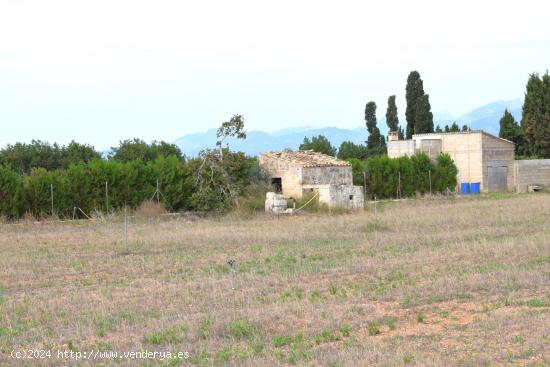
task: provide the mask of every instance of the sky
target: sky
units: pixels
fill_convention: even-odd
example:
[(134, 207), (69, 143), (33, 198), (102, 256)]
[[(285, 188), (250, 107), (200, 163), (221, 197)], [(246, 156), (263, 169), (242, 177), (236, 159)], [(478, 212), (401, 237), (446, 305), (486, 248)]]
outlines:
[(91, 144), (102, 151), (128, 138), (171, 141), (183, 135), (215, 128), (235, 114), (244, 115), (246, 129), (269, 131), (295, 126), (331, 126), (350, 128), (364, 125), (364, 105), (370, 100), (377, 102), (379, 119), (384, 117), (388, 95), (396, 94), (402, 124), (404, 119), (406, 77), (412, 69), (420, 72), (434, 112), (458, 116), (486, 103), (523, 97), (528, 75), (533, 72), (544, 73), (549, 68), (550, 52), (549, 2), (545, 0), (456, 1), (372, 0), (353, 1), (293, 0), (266, 1), (260, 0), (143, 1), (139, 0), (36, 0), (0, 0), (0, 146), (37, 139), (65, 144), (72, 140)]

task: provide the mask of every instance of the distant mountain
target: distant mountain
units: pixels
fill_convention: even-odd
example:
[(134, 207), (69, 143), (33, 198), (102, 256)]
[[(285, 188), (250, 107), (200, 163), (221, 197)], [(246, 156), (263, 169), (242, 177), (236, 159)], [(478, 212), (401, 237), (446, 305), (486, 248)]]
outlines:
[[(366, 128), (363, 126), (352, 129), (345, 129), (333, 127), (318, 128), (303, 126), (287, 128), (271, 132), (253, 131), (247, 132), (246, 140), (229, 139), (226, 143), (234, 150), (242, 151), (249, 155), (256, 155), (264, 151), (281, 150), (286, 148), (297, 149), (302, 142), (305, 136), (310, 137), (320, 135), (324, 135), (334, 146), (339, 147), (343, 141), (351, 141), (357, 144), (363, 144), (367, 138)], [(507, 101), (498, 101), (477, 108), (455, 119), (449, 112), (435, 113), (434, 122), (442, 127), (455, 121), (460, 125), (467, 124), (473, 129), (480, 129), (495, 135), (499, 133), (499, 121), (506, 108), (513, 114), (518, 122), (521, 118), (522, 99), (516, 99)], [(216, 130), (212, 129), (205, 132), (186, 135), (177, 139), (173, 142), (179, 146), (184, 154), (191, 157), (198, 155), (199, 151), (208, 147), (214, 147), (216, 139)], [(388, 132), (384, 120), (379, 120), (378, 125), (384, 135)], [(401, 118), (401, 125), (403, 126), (407, 123)]]
[(460, 126), (467, 124), (472, 130), (483, 130), (494, 135), (498, 135), (499, 131), (499, 122), (506, 108), (511, 113), (518, 122), (521, 120), (522, 108), (523, 101), (520, 99), (513, 99), (515, 100), (502, 101), (498, 101), (477, 108), (457, 118), (452, 118), (452, 116), (446, 115), (444, 119), (438, 119), (436, 114), (435, 121), (435, 125), (439, 124), (443, 128), (446, 124), (450, 124), (455, 120)]
[[(323, 135), (329, 139), (334, 146), (338, 147), (344, 141), (351, 141), (357, 144), (364, 143), (367, 138), (366, 128), (362, 127), (351, 129), (344, 129), (332, 127), (318, 128), (299, 127), (279, 130), (272, 132), (253, 131), (247, 132), (247, 136), (246, 140), (230, 139), (226, 140), (232, 150), (242, 151), (249, 155), (256, 155), (264, 151), (281, 150), (286, 148), (297, 149), (306, 136), (310, 137), (319, 135)], [(180, 147), (185, 155), (190, 156), (195, 156), (203, 149), (207, 147), (213, 147), (216, 140), (216, 129), (211, 129), (206, 132), (186, 135), (175, 140), (174, 143)]]

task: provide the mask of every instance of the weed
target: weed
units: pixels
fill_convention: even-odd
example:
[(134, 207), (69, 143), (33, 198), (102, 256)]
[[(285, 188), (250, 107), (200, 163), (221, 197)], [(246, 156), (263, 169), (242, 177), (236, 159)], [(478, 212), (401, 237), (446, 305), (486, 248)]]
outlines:
[(418, 312), (416, 316), (416, 321), (419, 323), (424, 323), (425, 321), (425, 316), (422, 312)]
[(369, 335), (373, 336), (381, 334), (380, 333), (380, 327), (378, 322), (374, 321), (371, 321), (367, 323), (367, 329), (369, 333)]
[(241, 339), (251, 338), (256, 332), (256, 327), (248, 320), (245, 319), (241, 320), (237, 320), (230, 323), (226, 325), (226, 329), (231, 337), (236, 340)]
[(177, 325), (164, 330), (153, 332), (146, 333), (144, 336), (144, 341), (150, 344), (158, 345), (163, 344), (173, 344), (180, 343), (184, 341), (184, 335), (188, 328), (186, 325)]
[(210, 334), (212, 323), (211, 319), (208, 316), (200, 321), (197, 331), (197, 333), (198, 337), (202, 339), (206, 339)]
[(293, 339), (291, 336), (276, 336), (272, 338), (272, 344), (276, 347), (282, 347), (288, 345), (292, 343)]
[(396, 319), (394, 318), (389, 318), (386, 320), (386, 324), (390, 330), (395, 330), (396, 328)]
[(342, 325), (341, 325), (339, 329), (343, 337), (349, 337), (351, 332), (352, 328), (350, 325), (344, 324)]

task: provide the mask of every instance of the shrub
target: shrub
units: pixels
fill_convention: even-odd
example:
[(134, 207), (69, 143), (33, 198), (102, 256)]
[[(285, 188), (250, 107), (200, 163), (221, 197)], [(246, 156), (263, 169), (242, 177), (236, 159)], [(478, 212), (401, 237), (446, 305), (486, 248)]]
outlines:
[(430, 191), (430, 171), (432, 182), (432, 192), (444, 192), (447, 188), (451, 189), (456, 186), (456, 182), (457, 168), (448, 154), (441, 154), (437, 157), (435, 166), (431, 161), (428, 156), (423, 153), (419, 153), (410, 157), (406, 156), (395, 158), (390, 158), (386, 156), (378, 156), (369, 158), (365, 164), (365, 168), (369, 175), (368, 188), (368, 192), (371, 197), (384, 198), (398, 197), (398, 185), (400, 188), (400, 193), (401, 197), (413, 196), (418, 193), (422, 194)]
[(4, 216), (10, 218), (17, 218), (21, 214), (22, 206), (22, 187), (21, 180), (18, 174), (11, 170), (11, 169), (0, 166), (0, 216)]
[(444, 192), (448, 187), (451, 191), (456, 187), (457, 183), (457, 178), (458, 170), (456, 166), (451, 158), (448, 154), (440, 154), (437, 158), (437, 163), (433, 177), (433, 187), (436, 192)]

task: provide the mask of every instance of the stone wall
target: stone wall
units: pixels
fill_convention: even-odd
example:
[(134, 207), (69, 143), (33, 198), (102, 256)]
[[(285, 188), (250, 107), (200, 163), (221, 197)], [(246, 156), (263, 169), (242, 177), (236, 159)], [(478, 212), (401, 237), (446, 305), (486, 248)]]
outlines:
[(296, 164), (280, 159), (275, 159), (260, 155), (259, 162), (262, 168), (268, 172), (271, 178), (281, 178), (282, 194), (289, 198), (300, 198), (302, 194), (302, 167)]
[(361, 186), (345, 185), (304, 185), (304, 192), (308, 192), (317, 191), (319, 194), (319, 203), (325, 204), (330, 207), (341, 207), (353, 209), (364, 208), (364, 202), (363, 189)]
[(353, 185), (352, 176), (352, 166), (334, 166), (332, 167), (302, 167), (302, 185), (324, 185), (328, 184), (333, 185)]
[(514, 189), (518, 192), (526, 192), (529, 185), (538, 185), (548, 187), (550, 187), (550, 159), (541, 159), (539, 160), (522, 160), (514, 161)]

